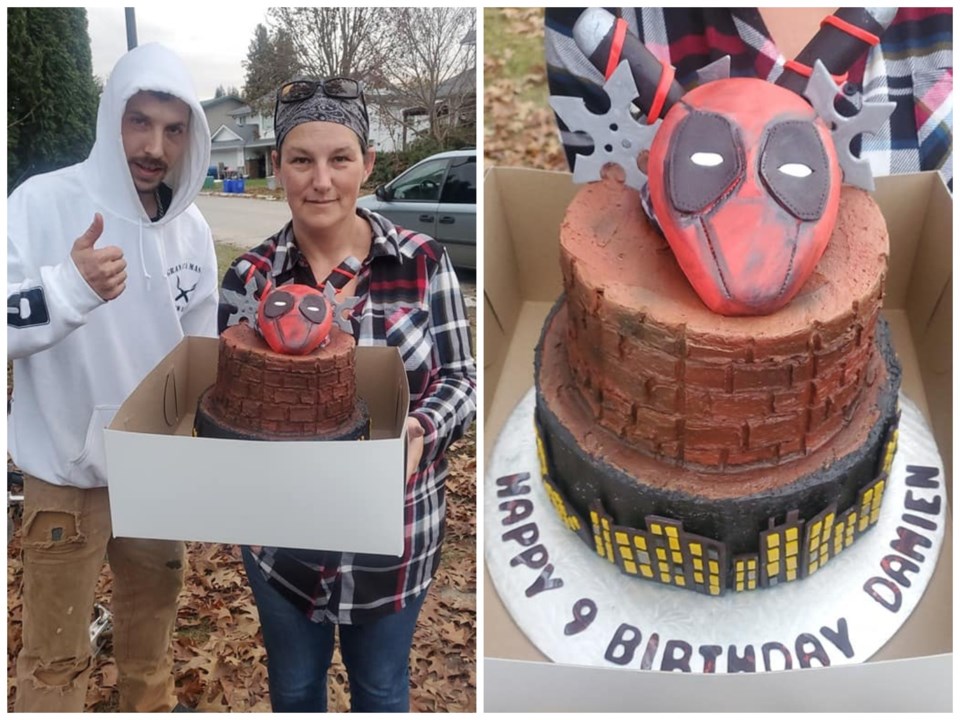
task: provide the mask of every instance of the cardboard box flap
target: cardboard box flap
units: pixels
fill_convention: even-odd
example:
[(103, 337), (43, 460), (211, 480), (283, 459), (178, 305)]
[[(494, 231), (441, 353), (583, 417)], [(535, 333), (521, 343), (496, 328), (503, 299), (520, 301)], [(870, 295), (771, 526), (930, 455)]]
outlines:
[[(188, 337), (166, 356), (144, 379), (118, 410), (109, 428), (122, 431), (163, 435), (191, 436), (197, 400), (204, 390), (215, 383), (219, 342), (218, 338)], [(394, 347), (363, 347), (356, 349), (356, 370), (358, 394), (367, 404), (371, 420), (371, 439), (396, 438), (401, 436), (409, 403), (409, 391), (406, 374), (398, 349)]]
[(495, 273), (484, 273), (484, 295), (489, 312), (485, 320), (492, 319), (507, 340), (512, 334), (517, 313), (513, 308), (519, 304), (521, 288), (516, 259), (513, 252), (514, 245), (501, 198), (500, 184), (501, 173), (493, 174), (487, 172), (484, 183), (485, 216), (484, 221), (484, 261), (486, 267), (493, 267), (497, 269)]
[[(484, 183), (484, 262), (486, 268), (496, 268), (496, 272), (486, 272), (484, 278), (484, 393), (485, 407), (489, 407), (500, 376), (510, 338), (516, 330), (524, 298), (552, 303), (557, 297), (561, 283), (559, 265), (559, 239), (560, 226), (566, 207), (578, 189), (569, 173), (536, 171), (518, 168), (497, 168), (487, 171)], [(557, 238), (550, 246), (524, 240), (542, 236)], [(536, 176), (535, 192), (531, 186), (530, 176)], [(524, 268), (537, 268), (534, 273)]]
[[(371, 419), (371, 438), (398, 437), (403, 429), (409, 406), (409, 391), (405, 369), (398, 349), (394, 347), (374, 347), (364, 346), (357, 349), (356, 360), (356, 375), (359, 395), (367, 404)], [(384, 392), (387, 387), (396, 387), (396, 393)]]

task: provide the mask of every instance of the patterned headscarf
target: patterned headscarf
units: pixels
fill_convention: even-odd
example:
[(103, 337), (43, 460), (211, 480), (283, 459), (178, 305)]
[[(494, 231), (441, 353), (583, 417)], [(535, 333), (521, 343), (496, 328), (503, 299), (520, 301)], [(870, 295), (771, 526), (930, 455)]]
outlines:
[(285, 103), (277, 103), (275, 122), (276, 148), (280, 149), (287, 133), (299, 124), (315, 121), (323, 121), (341, 124), (353, 130), (359, 137), (362, 149), (367, 147), (369, 131), (369, 120), (363, 98), (346, 99), (331, 97), (324, 94), (322, 87), (317, 87), (314, 95), (301, 101)]

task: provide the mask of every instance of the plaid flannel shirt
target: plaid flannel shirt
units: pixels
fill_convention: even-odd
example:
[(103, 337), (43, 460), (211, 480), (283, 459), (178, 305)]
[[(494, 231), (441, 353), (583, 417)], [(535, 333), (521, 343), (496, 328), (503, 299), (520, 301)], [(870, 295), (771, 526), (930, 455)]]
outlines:
[[(896, 110), (876, 134), (864, 134), (852, 149), (868, 160), (875, 176), (937, 169), (952, 189), (952, 8), (900, 8), (891, 26), (883, 34), (880, 45), (872, 49), (849, 70), (848, 80), (868, 100), (896, 102)], [(688, 89), (696, 83), (695, 71), (724, 56), (731, 56), (731, 77), (754, 77), (774, 82), (782, 72), (785, 60), (774, 44), (756, 8), (723, 8), (701, 9), (678, 8), (609, 9), (627, 22), (629, 28), (661, 62), (668, 62), (676, 68), (675, 80)], [(607, 102), (601, 87), (605, 80), (574, 43), (572, 29), (581, 9), (548, 9), (545, 15), (545, 42), (550, 94), (582, 97), (593, 112), (603, 111)], [(571, 168), (576, 153), (589, 153), (592, 146), (589, 136), (569, 132), (558, 118), (561, 134)]]
[[(398, 611), (428, 587), (439, 565), (445, 514), (446, 448), (462, 435), (474, 416), (476, 404), (476, 372), (465, 306), (456, 275), (442, 246), (427, 236), (397, 227), (380, 215), (358, 207), (357, 213), (369, 222), (373, 230), (372, 248), (359, 270), (357, 295), (360, 299), (352, 318), (358, 345), (398, 346), (407, 372), (411, 401), (410, 412), (425, 428), (423, 456), (417, 472), (408, 481), (405, 494), (405, 533), (402, 557), (362, 554), (262, 548), (257, 561), (271, 584), (313, 621), (356, 625)], [(255, 280), (248, 287), (235, 268), (242, 259), (251, 263), (278, 285), (299, 283), (317, 286), (317, 280), (297, 247), (290, 222), (280, 232), (236, 259), (224, 277), (219, 312), (219, 332), (237, 321), (237, 296), (252, 296), (256, 288)]]

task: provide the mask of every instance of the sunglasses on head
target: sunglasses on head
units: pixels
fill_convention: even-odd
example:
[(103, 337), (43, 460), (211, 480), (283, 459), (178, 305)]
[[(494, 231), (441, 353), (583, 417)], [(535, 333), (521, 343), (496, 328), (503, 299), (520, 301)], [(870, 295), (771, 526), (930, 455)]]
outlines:
[(282, 103), (300, 102), (313, 96), (319, 87), (327, 97), (342, 99), (359, 99), (362, 95), (360, 82), (354, 79), (341, 77), (319, 80), (297, 80), (288, 82), (281, 86), (278, 93), (278, 101)]
[(360, 81), (351, 78), (339, 77), (319, 80), (309, 80), (305, 79), (290, 81), (282, 85), (278, 91), (275, 106), (274, 121), (275, 127), (281, 103), (286, 104), (304, 101), (314, 96), (319, 88), (325, 96), (342, 100), (361, 99), (364, 117), (367, 118), (367, 108)]

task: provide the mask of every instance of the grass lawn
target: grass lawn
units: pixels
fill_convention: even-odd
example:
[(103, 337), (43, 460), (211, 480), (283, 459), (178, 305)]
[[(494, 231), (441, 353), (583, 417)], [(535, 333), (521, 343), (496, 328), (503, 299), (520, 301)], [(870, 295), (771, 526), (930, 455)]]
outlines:
[(222, 243), (215, 243), (215, 249), (217, 258), (218, 270), (218, 277), (221, 281), (226, 271), (234, 259), (249, 249), (248, 248)]
[(487, 60), (497, 59), (495, 72), (485, 72), (485, 84), (489, 84), (491, 80), (505, 79), (522, 83), (518, 99), (545, 106), (548, 93), (545, 83), (533, 80), (542, 75), (545, 65), (543, 42), (543, 10), (539, 8), (484, 8), (484, 53)]

